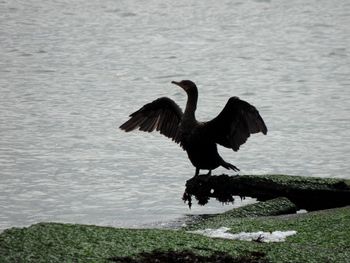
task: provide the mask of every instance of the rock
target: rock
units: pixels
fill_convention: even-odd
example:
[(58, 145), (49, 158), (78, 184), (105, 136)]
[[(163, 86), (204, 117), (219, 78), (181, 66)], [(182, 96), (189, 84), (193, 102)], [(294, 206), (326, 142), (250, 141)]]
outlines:
[(192, 204), (192, 196), (195, 197), (200, 205), (205, 205), (210, 198), (215, 198), (222, 203), (234, 202), (234, 196), (239, 196), (243, 197), (248, 196), (263, 201), (279, 197), (286, 197), (295, 204), (300, 209), (305, 209), (310, 211), (331, 208), (340, 207), (350, 205), (350, 189), (349, 182), (341, 179), (308, 177), (281, 175), (244, 175), (230, 176), (223, 174), (218, 176), (200, 175), (187, 180), (185, 192), (183, 198), (185, 202), (188, 202), (189, 206)]

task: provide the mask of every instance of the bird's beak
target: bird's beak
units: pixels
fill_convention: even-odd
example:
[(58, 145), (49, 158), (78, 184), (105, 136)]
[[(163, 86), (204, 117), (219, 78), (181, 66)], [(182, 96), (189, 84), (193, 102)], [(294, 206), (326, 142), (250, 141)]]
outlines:
[(186, 89), (180, 84), (182, 83), (175, 81), (171, 81), (171, 83), (176, 85), (182, 88), (182, 89)]

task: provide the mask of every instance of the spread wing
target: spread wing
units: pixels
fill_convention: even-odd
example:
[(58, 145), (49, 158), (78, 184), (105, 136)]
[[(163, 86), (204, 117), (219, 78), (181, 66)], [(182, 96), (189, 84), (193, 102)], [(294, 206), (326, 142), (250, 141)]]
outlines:
[(267, 134), (267, 128), (257, 109), (246, 101), (241, 100), (237, 97), (231, 97), (228, 101), (224, 108), (218, 116), (212, 120), (204, 124), (204, 129), (216, 142), (225, 147), (231, 148), (235, 151), (238, 151), (240, 146), (246, 142), (250, 134), (262, 132), (263, 134)]
[(120, 126), (120, 129), (129, 132), (137, 128), (142, 131), (151, 132), (155, 129), (167, 137), (178, 143), (179, 139), (178, 127), (183, 115), (181, 108), (172, 100), (166, 97), (163, 97), (145, 105), (135, 112), (130, 115), (130, 119)]

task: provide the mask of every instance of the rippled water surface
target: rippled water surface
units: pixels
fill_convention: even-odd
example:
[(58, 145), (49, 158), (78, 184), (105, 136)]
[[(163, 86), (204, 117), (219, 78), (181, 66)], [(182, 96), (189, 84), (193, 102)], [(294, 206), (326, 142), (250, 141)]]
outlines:
[[(179, 146), (159, 134), (124, 133), (117, 128), (131, 112), (160, 96), (169, 96), (184, 107), (186, 96), (180, 89), (169, 83), (173, 80), (190, 79), (196, 82), (199, 88), (198, 120), (209, 120), (218, 114), (230, 96), (236, 95), (256, 105), (270, 130), (267, 136), (255, 135), (236, 153), (224, 148), (219, 149), (224, 158), (241, 168), (241, 174), (283, 173), (296, 175), (349, 178), (350, 161), (350, 2), (346, 0), (277, 1), (271, 0), (225, 1), (170, 1), (166, 0), (140, 1), (135, 0), (115, 1), (47, 1), (39, 0), (19, 1), (1, 0), (0, 5), (0, 191), (0, 229), (43, 221), (71, 222), (118, 226), (141, 226), (158, 222), (167, 222), (191, 214), (220, 212), (230, 208), (212, 200), (208, 206), (189, 209), (181, 200), (185, 182), (194, 174), (194, 169)], [(235, 206), (253, 201), (236, 201)], [(214, 173), (223, 173), (224, 169), (218, 168)]]

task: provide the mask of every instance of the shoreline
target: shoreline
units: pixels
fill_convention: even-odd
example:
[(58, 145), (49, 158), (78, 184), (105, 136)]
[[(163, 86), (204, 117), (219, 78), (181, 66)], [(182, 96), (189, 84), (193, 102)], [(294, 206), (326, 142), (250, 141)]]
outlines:
[[(237, 208), (218, 214), (200, 217), (179, 229), (149, 228), (120, 228), (91, 225), (44, 222), (21, 228), (15, 227), (7, 229), (0, 233), (0, 262), (135, 262), (154, 262), (155, 258), (162, 262), (177, 259), (181, 262), (228, 262), (347, 262), (350, 257), (350, 205), (342, 207), (295, 214), (299, 207), (286, 197), (278, 197)], [(281, 232), (294, 233), (280, 242), (264, 242), (264, 238), (259, 236), (247, 241), (204, 236), (192, 231), (227, 228), (226, 236), (235, 236), (241, 233), (264, 233)]]

